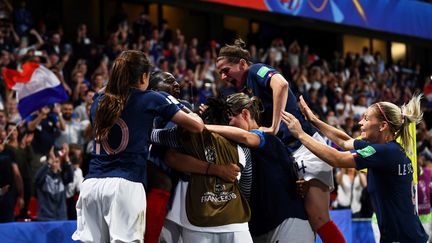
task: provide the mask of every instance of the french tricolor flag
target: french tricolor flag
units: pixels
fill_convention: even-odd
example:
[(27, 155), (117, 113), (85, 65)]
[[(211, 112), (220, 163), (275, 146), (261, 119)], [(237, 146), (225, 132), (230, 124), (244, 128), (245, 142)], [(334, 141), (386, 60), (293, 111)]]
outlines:
[(20, 72), (16, 70), (5, 68), (2, 69), (2, 73), (7, 87), (16, 91), (18, 102), (18, 109), (22, 118), (25, 118), (33, 112), (47, 105), (55, 103), (60, 103), (68, 100), (68, 96), (61, 82), (54, 73), (42, 65), (32, 62), (27, 62), (22, 65), (22, 71)]

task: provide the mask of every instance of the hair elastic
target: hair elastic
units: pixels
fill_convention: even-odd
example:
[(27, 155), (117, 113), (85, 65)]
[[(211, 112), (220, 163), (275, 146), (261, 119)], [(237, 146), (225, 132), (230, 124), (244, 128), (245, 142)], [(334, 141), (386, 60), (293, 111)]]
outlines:
[(403, 121), (404, 122), (405, 122), (407, 118), (406, 114), (402, 113), (401, 112), (401, 117)]

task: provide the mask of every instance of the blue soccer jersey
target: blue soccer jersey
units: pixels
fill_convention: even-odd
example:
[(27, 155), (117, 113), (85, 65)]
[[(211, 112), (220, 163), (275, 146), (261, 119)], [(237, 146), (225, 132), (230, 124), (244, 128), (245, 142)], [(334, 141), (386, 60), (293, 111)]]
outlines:
[(354, 145), (355, 150), (351, 151), (355, 159), (357, 169), (361, 169), (368, 168), (368, 182), (367, 189), (371, 196), (373, 206), (377, 215), (378, 224), (381, 235), (381, 242), (426, 242), (428, 238), (423, 228), (415, 209), (415, 199), (412, 182), (413, 176), (413, 168), (410, 160), (406, 155), (402, 148), (395, 140), (384, 144), (370, 144), (362, 140), (355, 140)]
[[(157, 117), (156, 117), (153, 124), (153, 128), (170, 128), (176, 125), (172, 122), (169, 120), (167, 120), (163, 117), (165, 116), (159, 116)], [(177, 105), (179, 109), (184, 109), (182, 108), (187, 107), (177, 99), (168, 93), (164, 91), (156, 91), (160, 94), (166, 98), (168, 102), (171, 102)]]
[[(100, 143), (95, 143), (89, 168), (89, 172), (86, 178), (120, 177), (135, 182), (146, 183), (146, 163), (148, 155), (149, 139), (153, 125), (154, 118), (160, 116), (169, 121), (179, 110), (178, 106), (168, 99), (157, 92), (151, 91), (143, 91), (136, 89), (132, 89), (130, 96), (120, 118), (111, 129), (109, 133), (108, 138)], [(97, 108), (103, 95), (95, 97), (91, 110), (91, 121), (94, 122)]]
[(250, 200), (250, 205), (252, 213), (249, 225), (250, 231), (253, 236), (258, 236), (266, 233), (280, 225), (285, 219), (292, 218), (307, 220), (307, 217), (302, 198), (296, 192), (296, 170), (294, 166), (294, 161), (286, 147), (278, 137), (258, 130), (251, 130), (260, 137), (260, 144), (258, 148), (251, 149), (252, 161), (252, 188)]
[[(152, 145), (151, 149), (150, 149), (148, 157), (148, 161), (152, 163), (164, 172), (169, 175), (174, 176), (171, 172), (171, 168), (167, 165), (165, 164), (164, 159), (167, 148), (164, 146), (156, 145)], [(175, 126), (175, 123), (169, 120), (166, 120), (163, 116), (159, 116), (154, 119), (153, 126), (153, 128), (170, 128)], [(158, 93), (164, 96), (168, 101), (172, 102), (177, 105), (179, 109), (182, 109), (186, 107), (186, 106), (174, 97), (168, 93), (163, 91), (158, 91)]]
[[(270, 87), (270, 81), (272, 76), (280, 73), (272, 67), (262, 64), (254, 64), (249, 67), (246, 83), (246, 88), (256, 96), (261, 99), (264, 109), (261, 119), (261, 125), (268, 127), (272, 126), (273, 108), (273, 97), (272, 90)], [(285, 110), (286, 111), (294, 115), (300, 122), (304, 131), (312, 136), (316, 131), (310, 123), (303, 116), (298, 106), (296, 98), (290, 88), (288, 90), (288, 97)], [(277, 135), (281, 140), (293, 150), (297, 149), (301, 144), (290, 132), (284, 122), (281, 122), (278, 134)]]

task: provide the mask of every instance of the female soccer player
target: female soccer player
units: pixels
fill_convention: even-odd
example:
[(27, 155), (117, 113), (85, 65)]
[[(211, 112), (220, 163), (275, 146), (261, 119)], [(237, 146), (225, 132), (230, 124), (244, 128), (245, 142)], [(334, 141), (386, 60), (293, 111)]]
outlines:
[[(406, 155), (412, 151), (410, 146), (409, 123), (413, 122), (417, 123), (421, 121), (422, 115), (420, 108), (420, 102), (421, 96), (414, 96), (407, 104), (400, 107), (388, 102), (378, 102), (370, 106), (360, 122), (362, 140), (352, 138), (342, 131), (327, 124), (316, 117), (301, 97), (300, 101), (303, 112), (310, 121), (333, 142), (343, 149), (351, 151), (341, 152), (317, 142), (302, 130), (300, 123), (293, 115), (286, 112), (282, 112), (282, 118), (294, 136), (300, 140), (309, 150), (331, 165), (336, 167), (361, 169), (368, 168), (368, 177), (367, 188), (371, 196), (373, 205), (376, 213), (381, 236), (381, 242), (427, 242), (428, 238), (420, 221), (414, 205), (412, 186), (413, 168), (410, 160)], [(403, 147), (395, 141), (400, 135)], [(406, 152), (402, 147), (409, 148)]]
[(296, 170), (293, 165), (294, 161), (286, 147), (279, 138), (270, 133), (257, 130), (259, 126), (260, 115), (262, 112), (260, 101), (257, 97), (250, 97), (242, 92), (228, 97), (227, 102), (230, 109), (230, 119), (229, 126), (206, 125), (206, 128), (211, 131), (216, 132), (227, 138), (251, 148), (252, 164), (252, 183), (250, 199), (250, 203), (252, 215), (249, 225), (250, 230), (255, 242), (314, 242), (315, 237), (307, 217), (304, 202), (300, 196), (296, 192)]
[(261, 99), (264, 109), (261, 118), (261, 125), (260, 130), (277, 135), (292, 153), (299, 168), (299, 175), (304, 179), (310, 183), (310, 188), (305, 197), (305, 204), (309, 220), (314, 231), (318, 233), (324, 242), (345, 242), (345, 239), (335, 224), (330, 220), (329, 211), (330, 191), (334, 189), (332, 168), (310, 152), (294, 137), (290, 133), (285, 124), (281, 123), (281, 111), (285, 110), (293, 114), (301, 121), (302, 127), (307, 133), (323, 143), (325, 143), (323, 138), (317, 133), (315, 128), (304, 118), (299, 109), (297, 103), (296, 98), (290, 88), (287, 81), (275, 68), (261, 63), (252, 64), (249, 52), (244, 49), (244, 43), (241, 39), (237, 39), (233, 45), (227, 45), (220, 50), (217, 60), (217, 69), (224, 81), (233, 83), (237, 87), (238, 91), (251, 93)]
[(139, 51), (128, 50), (121, 53), (114, 62), (109, 80), (106, 89), (98, 94), (93, 103), (90, 114), (95, 136), (95, 143), (88, 174), (82, 185), (82, 190), (77, 203), (77, 229), (73, 236), (74, 240), (85, 242), (143, 242), (145, 228), (146, 198), (143, 183), (146, 179), (146, 167), (150, 134), (153, 127), (153, 121), (156, 116), (161, 116), (178, 124), (187, 130), (200, 133), (204, 127), (202, 120), (197, 116), (187, 114), (180, 110), (175, 104), (156, 92), (147, 90), (149, 79), (150, 62), (145, 54)]

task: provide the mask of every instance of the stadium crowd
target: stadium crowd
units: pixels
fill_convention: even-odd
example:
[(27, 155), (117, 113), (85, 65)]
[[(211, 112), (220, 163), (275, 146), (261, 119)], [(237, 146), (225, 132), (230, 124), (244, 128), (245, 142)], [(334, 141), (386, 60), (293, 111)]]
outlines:
[[(54, 72), (61, 81), (70, 98), (67, 102), (44, 108), (27, 117), (20, 117), (17, 107), (16, 94), (7, 88), (0, 75), (0, 203), (1, 213), (0, 222), (19, 220), (53, 220), (76, 219), (75, 205), (82, 181), (87, 172), (88, 162), (92, 148), (92, 131), (88, 115), (93, 95), (104, 87), (108, 79), (112, 62), (124, 50), (140, 50), (148, 56), (153, 66), (153, 71), (171, 72), (181, 87), (180, 98), (189, 101), (195, 110), (211, 96), (232, 94), (235, 90), (231, 83), (222, 82), (216, 68), (216, 56), (222, 44), (215, 40), (200, 40), (193, 36), (185, 36), (180, 29), (171, 29), (168, 22), (164, 21), (160, 26), (155, 26), (144, 13), (137, 19), (129, 22), (127, 15), (113, 16), (107, 37), (99, 41), (88, 31), (85, 23), (77, 25), (74, 39), (64, 39), (62, 28), (47, 30), (44, 21), (36, 22), (24, 4), (13, 10), (5, 1), (0, 1), (0, 67), (17, 68), (26, 61), (34, 61), (42, 64)], [(432, 85), (430, 77), (422, 76), (421, 65), (409, 65), (401, 61), (394, 63), (386, 62), (379, 52), (373, 53), (365, 46), (362, 53), (340, 53), (335, 51), (332, 59), (326, 60), (320, 57), (320, 49), (311, 50), (306, 43), (299, 43), (295, 40), (287, 44), (284, 36), (277, 36), (268, 43), (247, 43), (254, 62), (266, 63), (278, 69), (289, 82), (290, 87), (298, 98), (301, 94), (320, 119), (343, 130), (353, 138), (360, 135), (358, 123), (369, 106), (378, 101), (387, 101), (397, 104), (407, 103), (415, 93), (430, 92)], [(336, 169), (335, 174), (336, 189), (332, 193), (330, 208), (351, 209), (354, 217), (371, 217), (372, 211), (366, 190), (365, 175), (353, 169)], [(419, 172), (419, 208), (425, 215), (430, 213), (430, 185), (432, 162), (432, 124), (425, 119), (417, 128), (417, 148)], [(425, 99), (423, 106), (426, 116), (431, 116), (432, 100)]]

